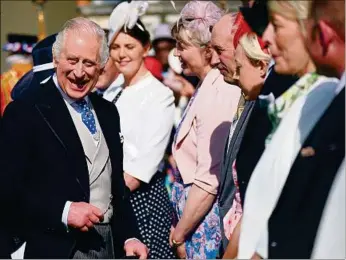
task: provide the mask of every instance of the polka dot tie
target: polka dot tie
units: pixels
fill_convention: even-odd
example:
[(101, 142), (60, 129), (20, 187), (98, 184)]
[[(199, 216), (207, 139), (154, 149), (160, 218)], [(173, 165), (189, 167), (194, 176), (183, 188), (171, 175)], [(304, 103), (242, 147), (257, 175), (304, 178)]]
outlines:
[(96, 132), (96, 124), (94, 115), (91, 110), (87, 102), (83, 99), (75, 102), (73, 104), (77, 111), (77, 112), (81, 114), (81, 117), (83, 122), (91, 133), (91, 134), (95, 134)]

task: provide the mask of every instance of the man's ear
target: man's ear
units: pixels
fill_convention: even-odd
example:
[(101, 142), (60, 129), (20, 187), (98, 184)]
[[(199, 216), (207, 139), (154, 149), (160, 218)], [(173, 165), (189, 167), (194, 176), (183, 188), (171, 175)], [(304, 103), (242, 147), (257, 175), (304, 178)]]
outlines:
[(100, 70), (99, 75), (102, 75), (105, 71), (105, 66), (101, 67)]
[(322, 55), (325, 56), (327, 55), (328, 49), (329, 46), (332, 41), (335, 40), (336, 34), (334, 30), (328, 25), (328, 23), (322, 20), (321, 19), (318, 23), (319, 34), (319, 38), (320, 44), (322, 47)]
[(53, 58), (53, 63), (55, 70), (57, 67), (58, 61), (56, 57), (54, 55)]
[(212, 46), (207, 46), (206, 49), (206, 53), (205, 51), (206, 55), (206, 59), (210, 60), (212, 58), (214, 50), (210, 47)]

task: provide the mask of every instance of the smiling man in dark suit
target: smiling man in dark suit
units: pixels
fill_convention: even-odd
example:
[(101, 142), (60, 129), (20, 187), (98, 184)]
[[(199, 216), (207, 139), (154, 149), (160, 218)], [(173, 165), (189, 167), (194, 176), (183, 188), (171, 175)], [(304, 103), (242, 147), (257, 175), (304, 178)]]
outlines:
[(96, 23), (84, 18), (75, 18), (66, 22), (62, 30), (57, 36), (53, 49), (54, 64), (56, 72), (53, 76), (24, 99), (13, 101), (6, 109), (1, 125), (0, 146), (7, 148), (1, 150), (0, 159), (1, 171), (0, 202), (7, 212), (0, 217), (0, 239), (5, 241), (14, 229), (26, 240), (25, 258), (113, 258), (123, 256), (115, 254), (119, 248), (124, 248), (126, 255), (135, 255), (143, 259), (147, 256), (147, 247), (136, 239), (138, 232), (132, 209), (127, 196), (127, 188), (124, 183), (122, 164), (122, 148), (118, 113), (115, 106), (94, 94), (89, 94), (95, 85), (108, 58), (108, 49), (104, 32)]

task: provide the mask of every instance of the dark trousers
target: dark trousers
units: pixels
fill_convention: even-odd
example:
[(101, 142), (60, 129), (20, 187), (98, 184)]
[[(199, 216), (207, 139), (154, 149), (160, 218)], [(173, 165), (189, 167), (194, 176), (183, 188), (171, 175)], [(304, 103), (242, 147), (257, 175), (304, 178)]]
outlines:
[(77, 241), (76, 245), (75, 250), (72, 256), (73, 259), (114, 259), (115, 257), (113, 243), (113, 239), (111, 227), (109, 224), (97, 224), (91, 229), (87, 232), (80, 232), (77, 237)]

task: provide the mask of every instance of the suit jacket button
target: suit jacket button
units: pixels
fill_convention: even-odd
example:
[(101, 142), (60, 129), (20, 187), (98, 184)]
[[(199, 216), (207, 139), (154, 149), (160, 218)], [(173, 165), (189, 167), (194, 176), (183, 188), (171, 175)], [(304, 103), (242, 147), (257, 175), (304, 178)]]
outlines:
[(276, 247), (277, 246), (277, 242), (273, 241), (271, 244), (271, 247)]

